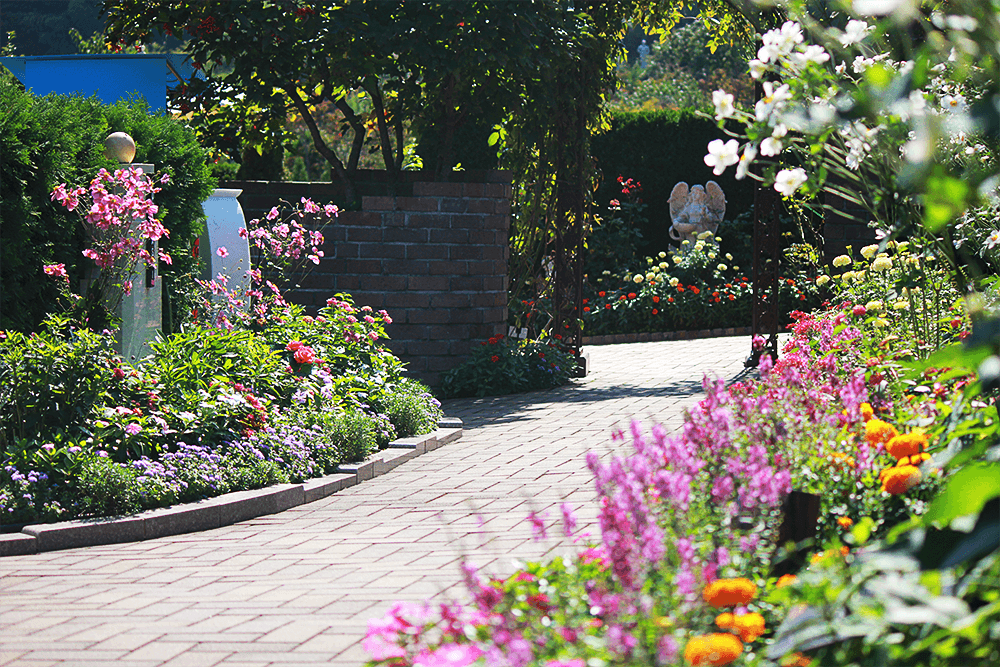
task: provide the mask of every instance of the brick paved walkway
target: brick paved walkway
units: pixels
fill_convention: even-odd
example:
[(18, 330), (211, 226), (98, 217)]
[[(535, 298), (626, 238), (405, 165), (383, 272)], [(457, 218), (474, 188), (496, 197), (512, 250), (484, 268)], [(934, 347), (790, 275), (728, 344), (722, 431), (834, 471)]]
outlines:
[[(611, 430), (635, 417), (677, 427), (683, 409), (698, 396), (702, 373), (711, 371), (729, 379), (739, 373), (749, 349), (749, 337), (591, 346), (591, 375), (557, 391), (499, 398), (447, 402), (446, 413), (466, 421), (463, 439), (410, 461), (392, 472), (309, 505), (216, 530), (137, 543), (85, 548), (0, 559), (0, 665), (219, 666), (297, 664), (360, 665), (367, 657), (359, 646), (368, 619), (381, 614), (393, 600), (421, 600), (436, 594), (460, 596), (457, 562), (463, 552), (489, 571), (510, 571), (512, 558), (533, 559), (560, 545), (533, 542), (523, 519), (529, 510), (550, 510), (565, 500), (582, 504), (594, 496), (582, 456), (591, 449), (609, 450)], [(592, 508), (582, 512), (584, 521), (594, 521)]]

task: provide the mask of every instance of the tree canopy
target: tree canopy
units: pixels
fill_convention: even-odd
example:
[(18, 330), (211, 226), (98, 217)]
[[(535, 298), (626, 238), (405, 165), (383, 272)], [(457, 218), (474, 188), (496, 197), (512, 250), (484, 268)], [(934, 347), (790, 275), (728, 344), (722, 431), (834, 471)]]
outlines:
[[(173, 105), (188, 114), (206, 142), (236, 160), (245, 141), (263, 151), (281, 145), (287, 111), (297, 111), (308, 127), (317, 150), (331, 164), (334, 175), (349, 185), (367, 139), (381, 155), (386, 169), (394, 173), (402, 167), (407, 131), (422, 137), (423, 162), (445, 177), (455, 163), (456, 136), (471, 122), (488, 128), (552, 91), (551, 76), (560, 61), (580, 59), (597, 51), (604, 60), (616, 59), (620, 39), (631, 21), (665, 28), (678, 19), (688, 0), (633, 0), (629, 2), (562, 2), (558, 0), (525, 0), (520, 2), (364, 0), (242, 0), (238, 4), (222, 0), (104, 0), (109, 39), (122, 44), (151, 41), (157, 34), (187, 38), (192, 62), (202, 74), (171, 93)], [(752, 28), (726, 0), (710, 0), (699, 4), (720, 35), (751, 34)], [(321, 130), (314, 111), (326, 101), (342, 115), (341, 130), (351, 136), (350, 149), (338, 153)], [(606, 75), (585, 83), (601, 93), (613, 83)], [(352, 92), (371, 101), (363, 108), (349, 103)]]

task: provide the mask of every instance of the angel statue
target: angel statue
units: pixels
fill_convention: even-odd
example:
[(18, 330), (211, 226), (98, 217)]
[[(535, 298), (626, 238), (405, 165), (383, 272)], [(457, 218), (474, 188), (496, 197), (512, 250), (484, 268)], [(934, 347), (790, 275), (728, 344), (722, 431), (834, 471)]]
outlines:
[(675, 185), (669, 199), (669, 208), (672, 224), (668, 232), (672, 239), (679, 242), (686, 239), (694, 242), (698, 235), (706, 231), (715, 232), (724, 217), (726, 208), (726, 198), (721, 188), (715, 181), (708, 181), (705, 186), (697, 185), (689, 189), (687, 182), (680, 182)]

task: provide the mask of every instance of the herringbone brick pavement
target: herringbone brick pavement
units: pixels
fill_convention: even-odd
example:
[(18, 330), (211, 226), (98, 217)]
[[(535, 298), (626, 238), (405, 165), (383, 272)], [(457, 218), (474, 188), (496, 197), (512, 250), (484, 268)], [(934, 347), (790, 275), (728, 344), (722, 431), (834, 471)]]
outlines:
[(704, 372), (730, 379), (738, 374), (751, 345), (748, 337), (591, 346), (591, 375), (559, 390), (514, 396), (445, 402), (446, 414), (465, 420), (464, 438), (411, 461), (389, 473), (311, 504), (211, 531), (134, 543), (76, 549), (0, 559), (0, 665), (35, 666), (106, 665), (148, 667), (227, 667), (296, 664), (360, 665), (367, 657), (359, 645), (370, 617), (380, 616), (393, 600), (423, 600), (430, 596), (460, 596), (458, 561), (464, 553), (484, 569), (509, 573), (513, 559), (530, 560), (567, 546), (549, 541), (535, 542), (524, 518), (531, 509), (557, 517), (559, 504), (565, 501), (581, 506), (580, 521), (595, 531), (592, 484), (582, 457), (589, 450), (610, 451), (612, 429), (626, 428), (632, 417), (676, 427), (681, 423), (683, 408), (697, 400)]

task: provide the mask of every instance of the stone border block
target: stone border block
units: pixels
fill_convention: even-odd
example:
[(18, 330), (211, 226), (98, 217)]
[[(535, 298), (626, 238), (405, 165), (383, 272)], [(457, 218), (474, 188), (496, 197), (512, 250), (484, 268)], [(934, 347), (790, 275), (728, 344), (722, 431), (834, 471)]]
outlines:
[(389, 443), (387, 449), (400, 449), (413, 450), (418, 455), (425, 453), (427, 451), (426, 444), (428, 437), (426, 436), (413, 436), (406, 438), (400, 438)]
[(221, 526), (221, 510), (219, 505), (204, 501), (194, 503), (153, 510), (143, 513), (142, 517), (145, 525), (145, 539), (149, 539), (216, 528)]
[(51, 551), (79, 547), (140, 541), (145, 538), (145, 526), (142, 516), (128, 516), (44, 524), (30, 525), (22, 529), (22, 533), (36, 537), (37, 551)]
[(375, 459), (371, 459), (358, 463), (342, 464), (337, 468), (337, 472), (345, 474), (354, 475), (359, 483), (372, 479), (375, 475)]
[(23, 533), (10, 533), (8, 534), (0, 534), (0, 557), (7, 556), (27, 555), (37, 553), (37, 540), (34, 536)]
[(228, 494), (207, 500), (206, 504), (218, 505), (220, 513), (220, 525), (224, 526), (258, 517), (264, 515), (277, 513), (304, 503), (304, 495), (303, 484), (282, 484), (261, 489), (242, 491)]
[(435, 448), (451, 443), (461, 438), (463, 430), (460, 428), (440, 428), (433, 433), (436, 439)]
[(375, 475), (378, 476), (386, 473), (418, 455), (415, 449), (392, 448), (388, 448), (378, 453), (381, 458), (375, 459)]
[[(305, 503), (309, 503), (326, 497), (356, 483), (356, 477), (349, 474), (334, 474), (325, 477), (312, 479), (306, 481), (302, 484), (304, 491)], [(347, 480), (351, 480), (351, 484), (346, 484)]]

